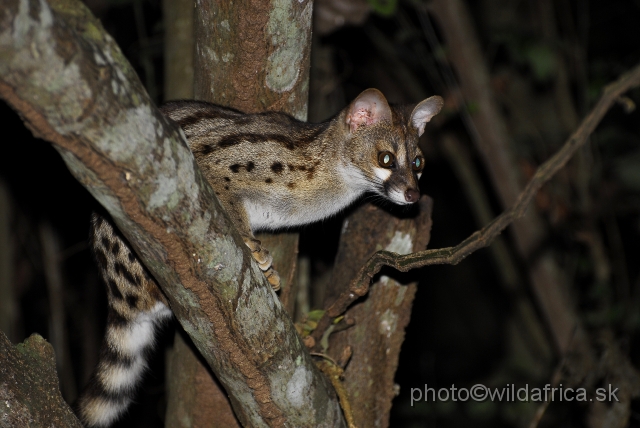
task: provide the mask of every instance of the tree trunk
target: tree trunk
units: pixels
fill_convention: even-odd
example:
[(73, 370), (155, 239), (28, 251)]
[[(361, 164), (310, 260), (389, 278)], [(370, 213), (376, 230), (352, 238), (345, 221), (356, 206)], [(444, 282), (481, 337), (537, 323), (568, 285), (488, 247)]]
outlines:
[[(355, 326), (331, 335), (329, 354), (336, 360), (340, 360), (344, 349), (349, 346), (353, 353), (344, 373), (344, 384), (349, 396), (354, 418), (359, 427), (385, 427), (389, 425), (389, 417), (392, 399), (400, 392), (394, 381), (401, 346), (404, 340), (404, 331), (410, 320), (412, 305), (417, 286), (415, 277), (406, 276), (398, 278), (398, 272), (388, 271), (377, 279), (363, 300), (355, 303), (344, 316), (355, 321)], [(419, 202), (419, 216), (400, 219), (373, 205), (364, 205), (345, 220), (335, 265), (328, 291), (327, 306), (343, 291), (348, 289), (349, 283), (356, 275), (361, 266), (378, 250), (383, 249), (403, 254), (425, 249), (430, 239), (432, 201), (424, 195)]]

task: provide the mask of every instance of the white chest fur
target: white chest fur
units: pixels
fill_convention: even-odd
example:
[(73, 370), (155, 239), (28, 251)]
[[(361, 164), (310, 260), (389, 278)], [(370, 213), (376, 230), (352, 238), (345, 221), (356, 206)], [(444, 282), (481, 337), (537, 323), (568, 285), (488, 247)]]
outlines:
[(263, 195), (258, 198), (248, 198), (243, 201), (252, 231), (266, 230), (270, 231), (289, 228), (308, 224), (323, 220), (338, 213), (352, 203), (367, 190), (352, 180), (350, 184), (344, 180), (342, 174), (337, 174), (334, 182), (313, 191), (301, 193), (295, 192), (275, 192)]

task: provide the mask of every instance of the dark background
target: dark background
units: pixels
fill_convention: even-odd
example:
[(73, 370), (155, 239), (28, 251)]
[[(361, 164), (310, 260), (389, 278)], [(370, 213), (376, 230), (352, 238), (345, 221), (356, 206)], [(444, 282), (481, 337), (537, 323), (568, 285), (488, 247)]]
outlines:
[[(590, 335), (608, 337), (635, 366), (640, 357), (640, 114), (617, 105), (609, 112), (582, 153), (583, 164), (573, 160), (536, 198), (535, 208), (545, 219), (546, 234), (529, 261), (517, 258), (509, 231), (503, 240), (515, 268), (515, 284), (504, 283), (504, 266), (486, 249), (473, 254), (457, 266), (437, 266), (419, 271), (421, 280), (396, 379), (401, 389), (392, 409), (391, 427), (527, 427), (540, 404), (511, 402), (424, 402), (410, 406), (410, 388), (470, 387), (477, 383), (500, 388), (511, 384), (543, 387), (566, 362), (554, 347), (547, 320), (541, 314), (528, 282), (528, 268), (537, 255), (552, 254), (560, 267), (564, 289)], [(313, 44), (309, 121), (326, 120), (367, 87), (379, 87), (391, 102), (410, 103), (436, 93), (445, 97), (445, 108), (421, 142), (427, 160), (420, 190), (435, 199), (430, 249), (455, 245), (481, 226), (465, 189), (477, 184), (495, 216), (502, 210), (486, 168), (470, 140), (471, 129), (465, 118), (474, 113), (473, 99), (464, 107), (456, 96), (457, 74), (446, 61), (446, 52), (457, 47), (444, 45), (440, 26), (417, 0), (397, 2), (325, 0), (315, 6), (340, 17), (348, 25), (335, 25), (336, 20), (316, 20)], [(640, 61), (640, 1), (513, 0), (467, 1), (491, 77), (491, 89), (499, 104), (518, 163), (514, 165), (524, 182), (538, 165), (556, 151), (573, 130), (566, 109), (580, 121), (598, 97), (604, 85)], [(63, 353), (70, 369), (60, 373), (63, 395), (72, 402), (94, 367), (106, 317), (106, 299), (87, 246), (90, 214), (98, 205), (72, 177), (50, 144), (33, 138), (13, 110), (0, 103), (4, 136), (0, 165), (1, 223), (9, 233), (0, 244), (0, 257), (6, 261), (9, 282), (2, 284), (14, 301), (14, 312), (3, 317), (6, 332), (15, 344), (35, 332), (50, 339), (53, 313), (45, 265), (53, 258), (60, 269), (66, 336)], [(88, 4), (120, 46), (157, 102), (163, 101), (163, 27), (160, 1), (91, 0)], [(340, 228), (340, 218), (303, 230), (300, 255), (310, 261), (314, 302), (322, 302), (322, 281), (331, 267)], [(137, 403), (120, 426), (161, 426), (164, 411), (163, 350), (156, 353)], [(586, 403), (552, 402), (539, 426), (585, 427), (601, 426)], [(465, 177), (454, 166), (457, 156), (469, 156), (474, 174)], [(463, 152), (451, 155), (441, 144), (444, 133), (456, 139)], [(633, 401), (628, 426), (640, 426), (640, 402)], [(628, 92), (627, 104), (640, 101), (640, 90)], [(53, 241), (55, 252), (44, 249), (43, 240)], [(169, 346), (171, 334), (166, 334), (160, 346)]]

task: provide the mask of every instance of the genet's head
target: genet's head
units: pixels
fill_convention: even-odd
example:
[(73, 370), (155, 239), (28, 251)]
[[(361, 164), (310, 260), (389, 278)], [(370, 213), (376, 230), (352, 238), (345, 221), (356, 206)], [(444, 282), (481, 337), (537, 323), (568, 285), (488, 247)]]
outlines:
[(416, 203), (420, 196), (418, 182), (424, 167), (424, 159), (418, 145), (418, 139), (423, 133), (427, 122), (440, 111), (443, 105), (443, 99), (438, 96), (433, 96), (422, 101), (411, 111), (403, 107), (391, 107), (382, 93), (375, 89), (366, 89), (349, 106), (345, 119), (351, 138), (349, 145), (351, 160), (357, 166), (367, 183), (367, 190), (374, 192), (399, 205), (406, 205)]

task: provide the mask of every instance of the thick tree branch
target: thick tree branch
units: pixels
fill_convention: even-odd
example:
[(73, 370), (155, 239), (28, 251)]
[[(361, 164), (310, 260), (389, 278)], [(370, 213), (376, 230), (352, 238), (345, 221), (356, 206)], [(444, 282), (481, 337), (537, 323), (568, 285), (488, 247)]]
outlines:
[(475, 232), (457, 246), (416, 252), (411, 254), (401, 255), (387, 251), (379, 251), (370, 258), (350, 284), (349, 289), (343, 293), (331, 304), (318, 324), (317, 334), (321, 336), (330, 323), (330, 319), (340, 315), (356, 300), (368, 292), (371, 279), (384, 266), (390, 266), (403, 272), (425, 266), (444, 264), (457, 264), (476, 250), (489, 246), (497, 236), (515, 220), (523, 216), (537, 191), (559, 171), (570, 159), (578, 149), (584, 145), (606, 113), (622, 94), (631, 88), (640, 85), (640, 64), (605, 88), (604, 92), (600, 99), (559, 151), (539, 167), (534, 175), (511, 208), (504, 212), (485, 227)]
[(289, 318), (217, 201), (212, 190), (200, 172), (178, 129), (169, 123), (154, 107), (135, 74), (112, 39), (78, 1), (53, 2), (53, 9), (42, 0), (3, 0), (0, 15), (0, 95), (16, 109), (35, 134), (53, 143), (74, 175), (107, 210), (169, 297), (172, 310), (227, 390), (241, 423), (251, 426), (344, 426), (340, 410), (329, 384), (316, 368), (297, 335)]
[[(343, 330), (336, 326), (330, 335), (328, 353), (335, 361), (345, 361), (345, 353), (351, 356), (342, 376), (344, 380), (344, 389), (353, 399), (351, 405), (353, 416), (359, 427), (388, 427), (392, 401), (397, 396), (396, 375), (400, 352), (404, 339), (405, 329), (410, 321), (414, 297), (417, 289), (416, 277), (389, 273), (390, 277), (382, 274), (372, 286), (366, 298), (351, 306), (345, 314), (344, 324), (349, 325), (353, 320), (354, 326)], [(341, 232), (340, 242), (327, 292), (330, 296), (324, 300), (330, 302), (344, 290), (348, 289), (351, 280), (365, 262), (380, 248), (405, 254), (426, 248), (430, 235), (433, 201), (424, 194), (415, 208), (419, 208), (417, 215), (404, 218), (399, 218), (380, 208), (370, 204), (358, 208), (345, 219)], [(315, 343), (318, 350), (322, 350), (322, 340)]]

